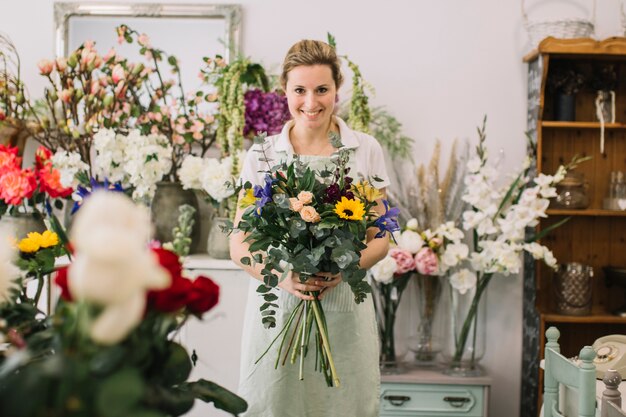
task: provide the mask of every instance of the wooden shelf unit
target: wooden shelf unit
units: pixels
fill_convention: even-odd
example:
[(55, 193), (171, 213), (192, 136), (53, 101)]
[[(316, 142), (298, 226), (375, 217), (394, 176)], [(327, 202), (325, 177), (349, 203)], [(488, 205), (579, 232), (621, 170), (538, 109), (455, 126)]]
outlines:
[[(534, 70), (540, 85), (534, 96), (529, 93), (529, 129), (536, 139), (537, 151), (537, 172), (553, 174), (559, 165), (567, 163), (576, 155), (593, 157), (575, 170), (583, 174), (588, 186), (587, 193), (590, 198), (590, 207), (584, 210), (548, 209), (548, 218), (541, 220), (538, 230), (562, 220), (566, 216), (572, 216), (568, 221), (545, 237), (541, 242), (552, 250), (559, 263), (578, 262), (592, 266), (594, 270), (592, 315), (586, 316), (568, 316), (557, 314), (553, 285), (554, 271), (543, 264), (536, 263), (534, 271), (527, 271), (525, 279), (534, 280), (535, 304), (539, 320), (537, 340), (540, 358), (545, 344), (545, 330), (552, 325), (557, 326), (561, 332), (560, 347), (565, 356), (575, 356), (584, 345), (591, 345), (596, 338), (611, 333), (626, 333), (626, 318), (610, 315), (611, 311), (624, 303), (624, 291), (619, 288), (606, 288), (602, 266), (626, 266), (626, 212), (602, 210), (602, 201), (607, 196), (611, 171), (626, 171), (626, 38), (617, 37), (599, 41), (588, 39), (573, 39), (565, 40), (549, 38), (540, 43), (537, 51), (524, 58), (529, 64), (529, 74)], [(583, 74), (590, 75), (593, 66), (604, 63), (615, 64), (618, 80), (616, 92), (616, 123), (605, 124), (605, 152), (600, 152), (600, 124), (595, 118), (595, 92), (584, 86), (576, 97), (576, 121), (554, 121), (554, 104), (551, 94), (546, 90), (547, 81), (551, 75), (550, 64), (556, 60), (572, 62)], [(538, 387), (540, 400), (543, 384), (541, 372)]]

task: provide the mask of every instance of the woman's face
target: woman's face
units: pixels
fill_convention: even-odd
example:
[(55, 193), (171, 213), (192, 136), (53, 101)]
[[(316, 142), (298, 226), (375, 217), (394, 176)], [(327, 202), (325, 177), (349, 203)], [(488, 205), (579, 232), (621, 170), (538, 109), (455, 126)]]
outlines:
[(312, 66), (298, 66), (289, 71), (285, 88), (286, 95), (290, 112), (295, 123), (313, 129), (318, 128), (327, 127), (335, 108), (336, 88), (331, 69), (328, 65), (314, 65)]

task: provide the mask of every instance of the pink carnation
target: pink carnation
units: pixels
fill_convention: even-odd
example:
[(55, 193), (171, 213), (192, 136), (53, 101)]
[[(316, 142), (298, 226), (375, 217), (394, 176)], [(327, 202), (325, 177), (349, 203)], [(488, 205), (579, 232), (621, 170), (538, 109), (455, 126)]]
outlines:
[(17, 205), (21, 204), (24, 198), (31, 198), (37, 186), (35, 175), (30, 169), (23, 170), (17, 169), (5, 171), (0, 177), (0, 198), (10, 205)]
[(439, 261), (436, 255), (431, 248), (425, 247), (420, 250), (415, 256), (415, 262), (418, 272), (423, 275), (434, 275), (438, 273), (439, 267)]
[(389, 249), (389, 255), (395, 260), (397, 265), (397, 269), (395, 273), (399, 275), (414, 270), (416, 266), (412, 255), (409, 251), (396, 247)]

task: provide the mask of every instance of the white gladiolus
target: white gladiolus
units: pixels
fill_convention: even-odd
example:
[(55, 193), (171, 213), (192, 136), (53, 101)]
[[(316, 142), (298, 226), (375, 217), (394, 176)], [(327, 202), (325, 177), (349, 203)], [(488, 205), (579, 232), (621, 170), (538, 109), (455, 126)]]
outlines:
[(387, 256), (373, 266), (369, 270), (374, 280), (383, 284), (387, 284), (392, 282), (394, 278), (394, 274), (397, 270), (397, 265), (395, 260), (391, 256)]
[(68, 271), (68, 288), (75, 299), (96, 304), (105, 308), (93, 324), (91, 335), (98, 343), (111, 344), (119, 342), (141, 321), (145, 305), (145, 294), (147, 290), (164, 288), (171, 283), (167, 272), (159, 265), (156, 257), (146, 246), (151, 233), (149, 213), (145, 207), (135, 205), (125, 196), (120, 193), (96, 191), (85, 201), (77, 215), (71, 232), (75, 250), (74, 261)]
[(468, 246), (462, 243), (452, 243), (447, 245), (444, 253), (441, 259), (442, 263), (446, 270), (453, 267), (457, 265), (463, 260), (467, 258), (469, 254), (469, 250)]
[(449, 281), (452, 287), (457, 290), (461, 294), (465, 294), (469, 290), (475, 288), (477, 280), (476, 274), (469, 270), (464, 268), (450, 276)]
[(424, 245), (424, 241), (419, 233), (412, 230), (406, 230), (402, 232), (397, 240), (397, 243), (399, 247), (408, 251), (414, 254), (418, 252)]
[(17, 278), (20, 276), (20, 270), (13, 264), (15, 253), (15, 251), (11, 244), (11, 240), (13, 235), (8, 227), (0, 227), (0, 305), (5, 303), (11, 301), (11, 294), (18, 286)]

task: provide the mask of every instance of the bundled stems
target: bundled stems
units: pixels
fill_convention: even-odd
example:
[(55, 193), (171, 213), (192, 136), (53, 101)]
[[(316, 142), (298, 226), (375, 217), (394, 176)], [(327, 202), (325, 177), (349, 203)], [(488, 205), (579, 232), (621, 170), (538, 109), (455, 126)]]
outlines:
[[(460, 362), (467, 342), (467, 338), (473, 322), (474, 325), (474, 338), (473, 343), (475, 346), (476, 340), (476, 334), (477, 316), (478, 308), (482, 295), (486, 289), (493, 275), (494, 274), (486, 274), (479, 282), (472, 303), (465, 319), (460, 333), (456, 342), (456, 348), (453, 360), (455, 362)], [(474, 359), (475, 351), (473, 348), (472, 359)]]
[[(311, 332), (315, 323), (316, 333), (313, 340), (316, 348), (316, 370), (319, 359), (320, 370), (325, 376), (328, 386), (340, 387), (340, 382), (331, 353), (325, 317), (320, 302), (317, 298), (319, 292), (309, 292), (316, 298), (311, 301), (300, 301), (287, 319), (283, 327), (267, 348), (255, 362), (255, 365), (266, 355), (277, 340), (282, 337), (275, 363), (275, 369), (281, 361), (281, 355), (285, 348), (282, 364), (284, 366), (289, 356), (291, 365), (295, 363), (299, 355), (299, 379), (304, 380), (304, 359), (308, 352), (308, 347), (311, 340)], [(289, 332), (295, 320), (293, 331)], [(289, 335), (289, 343), (284, 346)]]

